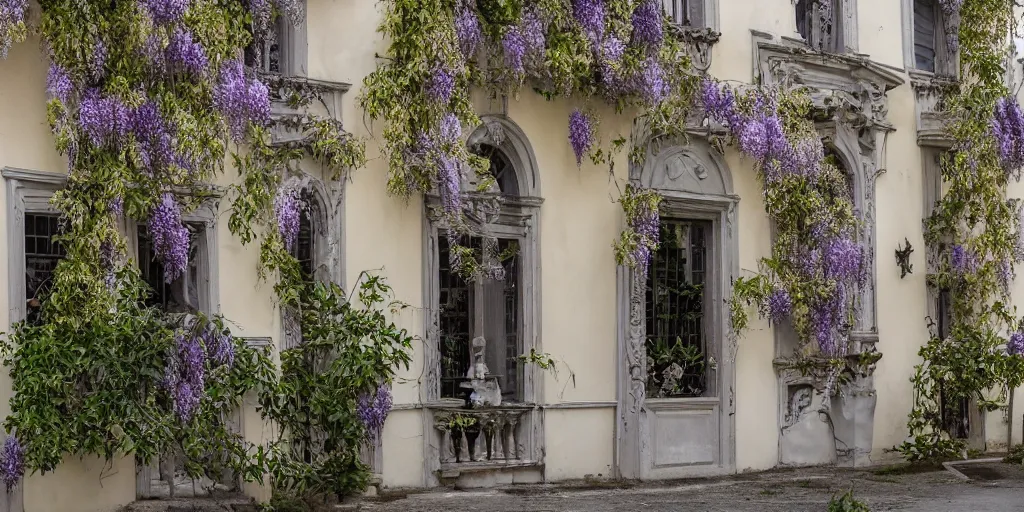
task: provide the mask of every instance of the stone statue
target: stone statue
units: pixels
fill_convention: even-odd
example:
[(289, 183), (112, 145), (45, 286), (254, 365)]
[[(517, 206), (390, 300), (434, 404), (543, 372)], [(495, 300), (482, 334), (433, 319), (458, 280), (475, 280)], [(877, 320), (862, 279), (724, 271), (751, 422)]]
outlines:
[(489, 371), (485, 362), (486, 341), (484, 337), (477, 337), (472, 340), (471, 348), (471, 363), (466, 376), (467, 382), (460, 383), (460, 387), (472, 390), (469, 399), (469, 403), (472, 407), (501, 406), (501, 392), (497, 377), (488, 376)]

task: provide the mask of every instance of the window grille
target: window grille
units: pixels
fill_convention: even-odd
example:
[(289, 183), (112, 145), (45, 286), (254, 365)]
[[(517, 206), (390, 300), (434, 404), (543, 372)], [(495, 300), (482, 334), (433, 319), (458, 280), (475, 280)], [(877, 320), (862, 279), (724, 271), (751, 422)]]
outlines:
[(53, 239), (60, 233), (59, 216), (55, 214), (26, 213), (24, 219), (25, 267), (26, 299), (29, 303), (28, 314), (28, 322), (33, 323), (38, 321), (39, 305), (39, 298), (48, 292), (52, 284), (51, 278), (54, 270), (59, 262), (67, 254), (60, 243)]
[(653, 255), (648, 273), (646, 292), (646, 321), (648, 368), (648, 395), (652, 397), (666, 396), (696, 397), (705, 395), (707, 390), (706, 363), (708, 355), (704, 322), (705, 308), (705, 287), (707, 264), (707, 237), (710, 232), (710, 223), (705, 222), (662, 219), (661, 225), (661, 243)]
[(312, 209), (314, 206), (310, 197), (307, 193), (303, 204), (305, 205), (301, 210), (300, 214), (299, 229), (297, 236), (296, 242), (293, 246), (291, 254), (298, 260), (302, 274), (305, 278), (312, 280), (314, 276), (315, 268), (315, 261), (314, 252), (316, 248), (315, 234), (312, 218)]

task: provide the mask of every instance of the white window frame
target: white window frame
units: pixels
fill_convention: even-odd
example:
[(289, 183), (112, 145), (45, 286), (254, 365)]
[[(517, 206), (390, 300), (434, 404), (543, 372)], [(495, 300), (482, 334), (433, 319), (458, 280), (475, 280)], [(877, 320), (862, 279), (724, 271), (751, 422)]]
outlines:
[(27, 304), (24, 296), (26, 287), (25, 244), (25, 213), (48, 214), (57, 214), (57, 210), (50, 204), (50, 199), (56, 191), (63, 187), (67, 179), (66, 174), (6, 167), (1, 172), (7, 187), (8, 258), (9, 276), (9, 323), (13, 324), (26, 318), (27, 312)]
[(938, 0), (934, 0), (936, 41), (935, 42), (935, 70), (931, 71), (917, 68), (915, 53), (915, 16), (914, 5), (916, 0), (902, 0), (903, 41), (904, 61), (906, 68), (913, 74), (925, 76), (938, 76), (957, 77), (959, 73), (959, 54), (950, 51), (946, 38), (946, 25), (958, 21), (948, 19), (939, 4)]

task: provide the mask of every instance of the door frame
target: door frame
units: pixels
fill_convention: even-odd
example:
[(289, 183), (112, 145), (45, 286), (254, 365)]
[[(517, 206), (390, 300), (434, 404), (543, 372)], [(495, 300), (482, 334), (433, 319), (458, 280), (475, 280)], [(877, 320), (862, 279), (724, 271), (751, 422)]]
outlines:
[[(736, 341), (732, 333), (726, 305), (731, 294), (731, 283), (738, 274), (737, 196), (659, 190), (663, 197), (659, 213), (666, 218), (710, 221), (706, 282), (708, 291), (705, 327), (709, 354), (716, 354), (717, 374), (717, 397), (646, 399), (646, 276), (626, 267), (618, 268), (618, 368), (616, 426), (616, 473), (619, 478), (651, 480), (727, 474), (735, 472), (735, 377)], [(700, 464), (661, 462), (657, 456), (658, 427), (693, 415), (710, 415), (717, 435), (717, 447), (712, 447), (712, 462)]]

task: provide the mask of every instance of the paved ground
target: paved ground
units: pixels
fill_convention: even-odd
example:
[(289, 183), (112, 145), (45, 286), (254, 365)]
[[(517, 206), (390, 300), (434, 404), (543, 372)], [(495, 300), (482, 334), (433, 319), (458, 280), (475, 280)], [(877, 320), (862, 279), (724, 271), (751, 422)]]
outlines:
[(823, 468), (778, 471), (710, 480), (693, 480), (660, 485), (623, 485), (595, 483), (557, 486), (553, 485), (511, 487), (506, 489), (466, 492), (453, 491), (384, 496), (378, 501), (364, 502), (360, 509), (369, 512), (557, 512), (705, 512), (826, 512), (828, 500), (834, 495), (852, 489), (857, 497), (868, 504), (872, 511), (939, 512), (1019, 512), (1024, 510), (1024, 471), (1020, 467), (1001, 464), (991, 464), (965, 472), (976, 481), (966, 482), (941, 469), (922, 472), (858, 471)]

